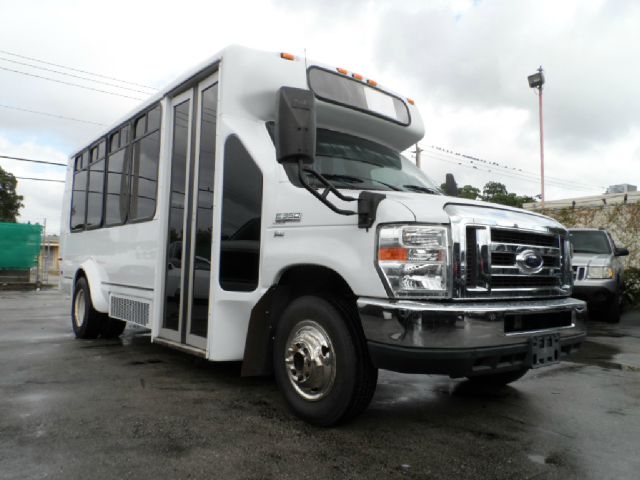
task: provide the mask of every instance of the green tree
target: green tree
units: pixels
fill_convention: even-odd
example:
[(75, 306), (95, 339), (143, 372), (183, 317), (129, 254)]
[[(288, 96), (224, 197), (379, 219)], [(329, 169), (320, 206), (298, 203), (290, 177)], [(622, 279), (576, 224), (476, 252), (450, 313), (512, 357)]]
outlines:
[[(480, 189), (476, 187), (470, 185), (466, 185), (458, 188), (457, 196), (461, 198), (465, 198), (475, 200), (480, 199), (481, 195), (480, 194)], [(447, 191), (446, 190), (446, 184), (442, 183), (439, 189), (443, 192)]]
[(477, 200), (481, 197), (479, 188), (470, 185), (466, 185), (461, 188), (458, 188), (458, 195), (459, 197), (473, 200)]
[(495, 203), (521, 208), (524, 203), (536, 202), (534, 198), (529, 196), (520, 196), (514, 193), (509, 193), (505, 185), (498, 182), (489, 182), (485, 184), (482, 192), (481, 199), (485, 201)]
[(6, 171), (0, 166), (0, 222), (6, 222), (15, 223), (19, 215), (19, 211), (23, 206), (22, 202), (23, 196), (17, 194), (16, 189), (17, 181), (14, 175)]

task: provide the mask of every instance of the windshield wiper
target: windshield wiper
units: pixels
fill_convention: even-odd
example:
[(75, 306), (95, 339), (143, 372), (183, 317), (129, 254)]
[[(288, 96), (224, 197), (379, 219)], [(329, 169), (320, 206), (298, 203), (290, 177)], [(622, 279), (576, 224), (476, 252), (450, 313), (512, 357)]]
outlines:
[(414, 191), (419, 192), (431, 194), (435, 194), (439, 193), (435, 190), (427, 187), (417, 185), (413, 185), (409, 184), (410, 185), (403, 185), (403, 187)]
[(323, 173), (322, 175), (326, 178), (332, 180), (343, 181), (346, 183), (364, 183), (365, 181), (374, 182), (385, 186), (393, 190), (397, 191), (401, 191), (401, 189), (397, 187), (391, 185), (374, 179), (364, 179), (357, 177), (348, 175), (336, 174), (327, 174)]

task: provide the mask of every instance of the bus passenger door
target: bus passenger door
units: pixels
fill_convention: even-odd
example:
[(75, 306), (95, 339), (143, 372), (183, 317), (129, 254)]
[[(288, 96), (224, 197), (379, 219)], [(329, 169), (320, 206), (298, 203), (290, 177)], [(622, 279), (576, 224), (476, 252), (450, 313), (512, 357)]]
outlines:
[(208, 330), (211, 265), (211, 250), (213, 231), (213, 209), (216, 126), (218, 88), (217, 73), (172, 99), (170, 120), (171, 136), (170, 198), (168, 207), (167, 248), (166, 252), (163, 314), (159, 337), (178, 343), (205, 350)]

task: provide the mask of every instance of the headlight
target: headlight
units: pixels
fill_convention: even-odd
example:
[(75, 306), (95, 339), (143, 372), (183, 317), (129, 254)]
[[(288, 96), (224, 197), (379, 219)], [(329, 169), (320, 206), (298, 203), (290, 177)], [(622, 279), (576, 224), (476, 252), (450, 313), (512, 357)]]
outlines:
[(609, 279), (614, 278), (614, 273), (613, 269), (609, 267), (595, 266), (589, 266), (587, 270), (587, 279)]
[(449, 282), (448, 265), (449, 259), (448, 244), (448, 228), (439, 226), (433, 226), (393, 225), (380, 228), (379, 235), (377, 260), (384, 280), (395, 296), (432, 296), (442, 297), (447, 295), (449, 291)]

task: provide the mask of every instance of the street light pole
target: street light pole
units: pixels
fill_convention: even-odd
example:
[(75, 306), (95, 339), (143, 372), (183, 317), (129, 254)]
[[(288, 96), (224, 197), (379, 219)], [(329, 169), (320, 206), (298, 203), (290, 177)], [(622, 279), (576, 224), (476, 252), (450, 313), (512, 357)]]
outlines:
[(539, 104), (539, 123), (540, 145), (541, 179), (541, 207), (544, 208), (545, 197), (544, 186), (544, 140), (543, 117), (543, 86), (545, 82), (545, 79), (542, 66), (540, 66), (536, 74), (534, 74), (528, 77), (529, 86), (538, 90)]

